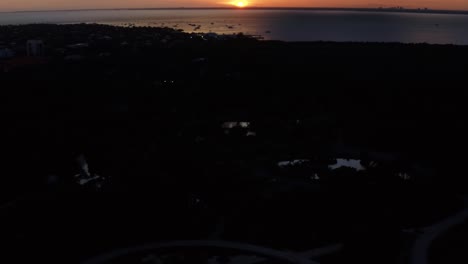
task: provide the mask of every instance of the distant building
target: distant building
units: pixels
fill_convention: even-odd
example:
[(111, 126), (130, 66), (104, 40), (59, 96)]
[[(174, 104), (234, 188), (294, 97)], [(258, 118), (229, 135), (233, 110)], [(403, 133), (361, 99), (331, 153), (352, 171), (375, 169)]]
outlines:
[(27, 43), (27, 55), (29, 56), (36, 57), (40, 57), (44, 56), (44, 44), (42, 40), (28, 40)]

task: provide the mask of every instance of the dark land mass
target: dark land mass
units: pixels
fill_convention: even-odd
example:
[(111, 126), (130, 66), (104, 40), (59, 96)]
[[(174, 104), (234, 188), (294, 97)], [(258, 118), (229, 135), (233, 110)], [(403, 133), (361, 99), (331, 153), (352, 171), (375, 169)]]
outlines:
[[(149, 242), (179, 239), (223, 239), (261, 245), (281, 250), (304, 251), (336, 243), (344, 245), (343, 250), (320, 259), (324, 263), (403, 263), (412, 241), (406, 231), (434, 223), (464, 207), (459, 195), (466, 194), (465, 150), (468, 71), (468, 46), (383, 43), (338, 43), (328, 42), (294, 43), (258, 40), (244, 35), (189, 34), (167, 28), (132, 27), (128, 28), (80, 24), (73, 25), (0, 26), (0, 48), (8, 49), (15, 54), (0, 60), (0, 110), (3, 116), (1, 133), (2, 169), (0, 220), (1, 240), (7, 253), (19, 263), (40, 260), (49, 263), (75, 263), (107, 250)], [(360, 159), (363, 170), (347, 168), (331, 169), (337, 158)], [(26, 42), (33, 39), (44, 41), (44, 56), (27, 56)]]

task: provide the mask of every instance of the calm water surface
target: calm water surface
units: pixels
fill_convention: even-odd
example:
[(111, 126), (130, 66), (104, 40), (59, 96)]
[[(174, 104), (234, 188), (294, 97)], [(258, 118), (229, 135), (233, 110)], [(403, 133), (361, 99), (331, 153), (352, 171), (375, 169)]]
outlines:
[(182, 29), (187, 32), (213, 32), (221, 34), (229, 34), (241, 32), (248, 34), (260, 35), (267, 39), (294, 41), (353, 41), (376, 42), (432, 43), (437, 44), (455, 44), (468, 45), (468, 15), (400, 13), (341, 11), (303, 10), (100, 10), (98, 11), (25, 12), (11, 13), (0, 13), (0, 24), (55, 23), (100, 23), (126, 26), (131, 23), (140, 26), (166, 26)]

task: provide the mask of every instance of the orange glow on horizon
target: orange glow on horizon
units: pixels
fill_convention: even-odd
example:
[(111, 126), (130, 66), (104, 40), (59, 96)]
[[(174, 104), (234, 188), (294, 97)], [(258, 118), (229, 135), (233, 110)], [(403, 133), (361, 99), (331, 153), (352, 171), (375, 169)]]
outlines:
[(158, 1), (150, 0), (82, 0), (78, 1), (60, 0), (10, 0), (0, 0), (0, 11), (39, 10), (57, 10), (80, 9), (103, 9), (126, 8), (142, 8), (193, 7), (224, 7), (228, 6), (240, 8), (253, 7), (345, 7), (366, 8), (387, 7), (402, 6), (405, 8), (422, 8), (439, 9), (468, 10), (468, 0), (410, 0), (406, 1), (402, 0), (376, 0), (372, 1), (366, 0), (270, 0), (162, 0)]
[(239, 1), (235, 2), (235, 5), (240, 8), (246, 7), (248, 4), (248, 2), (244, 1)]
[(250, 2), (249, 2), (246, 0), (236, 0), (229, 2), (223, 4), (225, 4), (237, 7), (238, 8), (242, 8), (250, 6)]

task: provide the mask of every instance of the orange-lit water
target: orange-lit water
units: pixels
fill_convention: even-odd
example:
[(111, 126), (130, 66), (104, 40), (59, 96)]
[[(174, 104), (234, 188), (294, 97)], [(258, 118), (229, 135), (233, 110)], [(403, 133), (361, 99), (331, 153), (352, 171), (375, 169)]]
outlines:
[(165, 26), (178, 28), (188, 32), (213, 32), (223, 34), (229, 34), (241, 32), (248, 34), (261, 35), (266, 39), (272, 39), (292, 41), (355, 41), (388, 42), (455, 44), (468, 45), (468, 15), (436, 14), (401, 13), (341, 11), (293, 10), (135, 10), (103, 11), (76, 11), (42, 12), (4, 13), (0, 14), (0, 24), (51, 23), (101, 23), (117, 25), (126, 25), (130, 23), (140, 26)]

